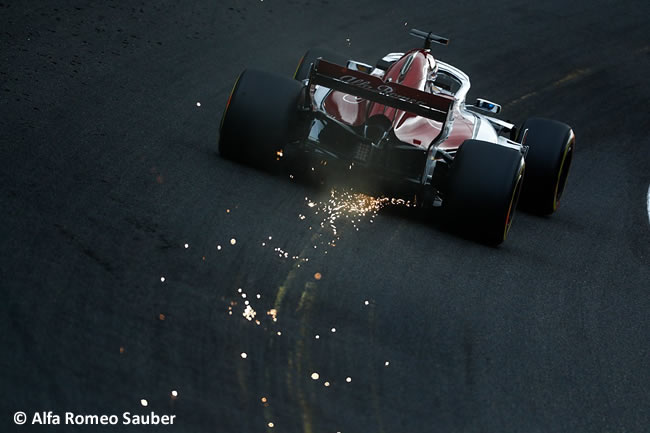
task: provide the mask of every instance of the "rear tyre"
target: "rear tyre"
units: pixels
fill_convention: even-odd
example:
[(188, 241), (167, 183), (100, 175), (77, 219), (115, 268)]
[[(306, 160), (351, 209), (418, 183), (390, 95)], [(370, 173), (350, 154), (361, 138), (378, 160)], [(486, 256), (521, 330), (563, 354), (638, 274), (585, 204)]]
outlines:
[(519, 152), (493, 143), (476, 140), (466, 140), (459, 149), (451, 166), (447, 191), (444, 198), (443, 208), (449, 222), (457, 229), (474, 238), (491, 245), (498, 245), (505, 240), (510, 230), (523, 179), (524, 169), (524, 160)]
[(570, 126), (557, 121), (540, 118), (529, 118), (522, 126), (519, 133), (518, 142), (525, 130), (528, 129), (525, 142), (529, 149), (526, 158), (526, 179), (523, 186), (521, 204), (524, 209), (540, 215), (549, 215), (557, 210), (563, 192), (565, 188), (575, 148), (575, 136)]
[(284, 77), (257, 70), (245, 70), (238, 78), (232, 90), (222, 116), (220, 128), (219, 152), (223, 157), (240, 162), (268, 168), (278, 159), (285, 145), (298, 138), (299, 123), (298, 106), (302, 91), (302, 84)]
[(311, 65), (316, 59), (320, 57), (327, 61), (343, 66), (347, 66), (348, 59), (337, 53), (321, 48), (315, 48), (308, 50), (299, 62), (294, 75), (294, 79), (300, 81), (308, 78)]

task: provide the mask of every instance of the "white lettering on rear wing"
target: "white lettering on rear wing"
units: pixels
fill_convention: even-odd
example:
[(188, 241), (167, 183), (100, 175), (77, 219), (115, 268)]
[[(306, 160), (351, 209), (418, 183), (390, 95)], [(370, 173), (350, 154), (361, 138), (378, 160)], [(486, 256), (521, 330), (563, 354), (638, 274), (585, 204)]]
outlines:
[(322, 59), (317, 59), (312, 66), (309, 78), (309, 84), (319, 85), (356, 96), (430, 119), (444, 123), (454, 101), (452, 97), (445, 95), (437, 95), (425, 92), (396, 83), (387, 83), (377, 77), (328, 62)]

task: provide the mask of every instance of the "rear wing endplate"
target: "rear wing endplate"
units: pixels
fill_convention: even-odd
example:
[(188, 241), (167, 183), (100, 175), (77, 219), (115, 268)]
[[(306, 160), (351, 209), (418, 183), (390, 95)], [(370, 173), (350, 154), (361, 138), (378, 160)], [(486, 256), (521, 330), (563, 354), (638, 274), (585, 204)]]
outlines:
[(396, 83), (383, 81), (377, 77), (342, 66), (331, 63), (319, 58), (313, 63), (309, 77), (309, 85), (319, 85), (401, 110), (444, 123), (454, 101), (453, 97), (428, 93)]

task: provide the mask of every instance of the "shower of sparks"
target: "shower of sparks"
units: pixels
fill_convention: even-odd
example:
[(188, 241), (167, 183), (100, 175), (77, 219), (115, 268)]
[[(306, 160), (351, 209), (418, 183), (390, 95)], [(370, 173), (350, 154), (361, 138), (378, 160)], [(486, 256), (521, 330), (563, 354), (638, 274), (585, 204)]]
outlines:
[[(320, 227), (328, 230), (332, 234), (333, 238), (326, 245), (336, 247), (335, 241), (339, 239), (339, 225), (342, 223), (350, 223), (357, 231), (359, 224), (366, 220), (373, 221), (379, 211), (386, 206), (393, 205), (411, 207), (411, 202), (403, 199), (386, 197), (374, 197), (361, 193), (356, 193), (351, 190), (347, 191), (340, 191), (332, 188), (329, 198), (323, 201), (317, 202), (305, 198), (308, 207), (313, 209), (314, 215), (322, 215), (322, 219), (320, 223)], [(303, 215), (299, 213), (299, 218), (303, 220)]]
[(271, 309), (267, 311), (267, 313), (268, 316), (271, 316), (272, 319), (275, 323), (277, 320), (277, 310), (274, 308)]
[(253, 319), (256, 315), (256, 311), (249, 305), (247, 305), (243, 313), (242, 314), (248, 321), (252, 321)]

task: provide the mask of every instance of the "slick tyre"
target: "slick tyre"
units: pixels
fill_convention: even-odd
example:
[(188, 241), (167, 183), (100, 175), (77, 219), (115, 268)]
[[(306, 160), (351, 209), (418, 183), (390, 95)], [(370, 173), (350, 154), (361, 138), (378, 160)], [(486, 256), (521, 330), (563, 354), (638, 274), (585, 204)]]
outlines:
[(300, 60), (294, 74), (294, 79), (300, 81), (308, 78), (311, 65), (316, 59), (320, 57), (327, 61), (346, 67), (348, 59), (341, 55), (325, 49), (319, 48), (314, 48), (309, 50), (308, 50)]
[(236, 81), (229, 97), (221, 119), (218, 149), (222, 157), (267, 169), (277, 160), (286, 144), (298, 138), (299, 123), (298, 106), (302, 93), (301, 83), (284, 77), (261, 71), (249, 69), (242, 72)]
[(490, 245), (498, 245), (506, 239), (510, 230), (524, 175), (524, 159), (518, 151), (503, 147), (493, 143), (476, 140), (466, 140), (459, 149), (451, 165), (448, 187), (443, 202), (443, 209), (448, 221), (452, 227), (473, 238)]
[(570, 126), (557, 121), (540, 118), (531, 118), (526, 120), (520, 129), (518, 141), (521, 141), (523, 132), (528, 130), (524, 144), (529, 147), (526, 159), (526, 178), (522, 188), (521, 207), (526, 210), (539, 215), (549, 215), (557, 210), (566, 184), (575, 148), (575, 136)]

